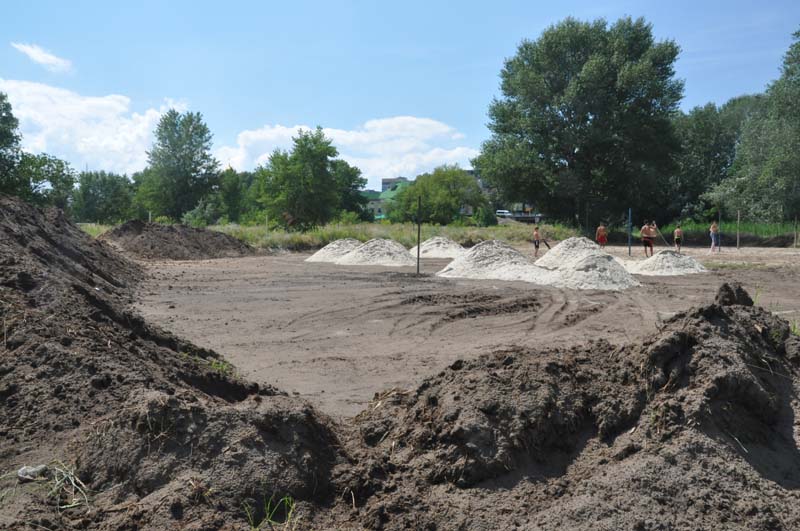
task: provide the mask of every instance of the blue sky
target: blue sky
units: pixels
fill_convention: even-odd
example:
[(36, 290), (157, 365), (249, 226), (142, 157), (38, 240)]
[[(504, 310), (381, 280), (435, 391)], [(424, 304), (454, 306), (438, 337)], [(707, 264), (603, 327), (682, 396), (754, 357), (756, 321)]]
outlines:
[(287, 147), (297, 126), (324, 126), (346, 159), (359, 165), (375, 188), (382, 176), (415, 175), (442, 163), (458, 162), (465, 166), (489, 134), (485, 126), (487, 105), (498, 92), (498, 75), (504, 59), (513, 55), (521, 39), (535, 39), (546, 27), (568, 16), (585, 19), (645, 16), (658, 39), (675, 39), (682, 49), (676, 72), (686, 83), (684, 110), (711, 101), (720, 104), (733, 96), (762, 91), (778, 75), (782, 56), (800, 25), (800, 1), (546, 2), (234, 2), (139, 1), (135, 2), (52, 2), (5, 0), (0, 19), (0, 91), (8, 92), (29, 150), (46, 151), (70, 161), (75, 167), (130, 172), (141, 169), (160, 113), (170, 106), (202, 112), (215, 136), (215, 153), (223, 164), (250, 170), (276, 147)]

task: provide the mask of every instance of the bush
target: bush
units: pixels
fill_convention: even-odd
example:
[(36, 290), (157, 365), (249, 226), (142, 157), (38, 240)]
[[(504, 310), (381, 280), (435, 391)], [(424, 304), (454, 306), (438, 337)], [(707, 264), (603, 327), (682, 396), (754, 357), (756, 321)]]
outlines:
[(220, 216), (220, 211), (216, 201), (212, 199), (201, 199), (195, 208), (185, 213), (182, 218), (182, 222), (187, 225), (200, 228), (216, 223)]
[(499, 224), (496, 215), (490, 209), (481, 207), (476, 212), (474, 218), (478, 226), (485, 227), (493, 226)]

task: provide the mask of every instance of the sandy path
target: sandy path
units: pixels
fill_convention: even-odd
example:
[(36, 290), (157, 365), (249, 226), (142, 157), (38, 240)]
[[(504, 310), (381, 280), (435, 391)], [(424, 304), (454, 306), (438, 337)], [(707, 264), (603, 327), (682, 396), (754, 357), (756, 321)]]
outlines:
[[(790, 318), (800, 315), (800, 288), (797, 255), (778, 249), (737, 252), (737, 260), (756, 264), (751, 270), (737, 266), (701, 275), (677, 277), (640, 277), (644, 286), (620, 293), (568, 291), (510, 282), (443, 279), (433, 276), (448, 260), (424, 260), (422, 278), (415, 278), (413, 268), (360, 267), (302, 262), (309, 254), (294, 254), (187, 262), (149, 263), (150, 278), (142, 288), (138, 308), (147, 318), (195, 342), (223, 353), (244, 376), (300, 394), (329, 414), (350, 416), (359, 412), (378, 391), (393, 387), (409, 388), (459, 358), (514, 346), (558, 346), (602, 338), (618, 344), (652, 333), (661, 319), (710, 298), (723, 280), (740, 280), (759, 297), (759, 303)], [(613, 253), (627, 256), (627, 248), (612, 248)]]

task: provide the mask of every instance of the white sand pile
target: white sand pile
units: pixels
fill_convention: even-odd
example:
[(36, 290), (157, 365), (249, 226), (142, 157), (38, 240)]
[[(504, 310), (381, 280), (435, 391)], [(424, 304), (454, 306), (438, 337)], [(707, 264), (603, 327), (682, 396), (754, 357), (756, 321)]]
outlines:
[(651, 257), (639, 262), (630, 262), (626, 263), (629, 273), (651, 276), (670, 276), (702, 273), (707, 271), (706, 268), (690, 256), (684, 255), (671, 250), (662, 250)]
[(572, 237), (561, 242), (546, 253), (543, 257), (536, 261), (536, 265), (550, 270), (554, 273), (552, 285), (568, 289), (587, 290), (602, 290), (617, 291), (641, 285), (621, 263), (611, 255), (600, 249), (599, 245), (584, 237)]
[(594, 290), (617, 291), (639, 286), (640, 282), (611, 255), (602, 251), (598, 250), (578, 253), (574, 259), (569, 259), (561, 266), (554, 270), (552, 285), (562, 288), (580, 290)]
[(363, 244), (337, 259), (335, 263), (343, 265), (369, 265), (392, 266), (412, 266), (416, 265), (416, 261), (404, 246), (392, 240), (386, 239), (372, 239)]
[[(461, 245), (448, 238), (436, 236), (425, 241), (420, 246), (420, 256), (430, 258), (456, 258), (462, 255), (466, 251)], [(415, 258), (417, 254), (417, 245), (408, 251)]]
[(307, 262), (334, 262), (339, 258), (347, 254), (361, 245), (361, 241), (351, 238), (337, 240), (330, 243), (305, 260)]
[(560, 268), (565, 262), (576, 261), (578, 257), (590, 252), (601, 252), (600, 247), (594, 242), (584, 237), (571, 237), (555, 245), (540, 258), (535, 262), (538, 266), (551, 269)]
[(530, 282), (540, 284), (551, 284), (551, 273), (537, 266), (520, 252), (505, 243), (495, 240), (483, 241), (455, 259), (446, 267), (437, 273), (438, 276), (454, 278), (488, 279)]

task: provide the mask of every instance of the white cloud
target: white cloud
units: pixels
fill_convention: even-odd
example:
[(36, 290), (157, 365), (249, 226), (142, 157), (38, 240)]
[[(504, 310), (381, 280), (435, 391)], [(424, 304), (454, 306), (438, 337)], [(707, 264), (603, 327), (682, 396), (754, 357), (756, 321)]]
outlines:
[(146, 152), (152, 144), (152, 134), (163, 112), (172, 106), (184, 111), (185, 105), (167, 100), (159, 109), (151, 108), (141, 113), (132, 112), (130, 98), (122, 95), (84, 96), (71, 91), (39, 83), (0, 79), (0, 90), (8, 95), (14, 115), (19, 119), (24, 149), (35, 152), (46, 152), (69, 161), (78, 169), (86, 167), (130, 174), (144, 168), (146, 164)]
[(37, 45), (33, 44), (11, 43), (13, 47), (25, 55), (34, 62), (41, 65), (48, 70), (52, 72), (69, 72), (72, 68), (72, 64), (69, 60), (61, 58), (53, 54)]
[[(469, 160), (479, 153), (476, 149), (457, 144), (465, 136), (449, 125), (432, 119), (409, 116), (398, 116), (371, 120), (354, 129), (323, 128), (325, 135), (332, 139), (342, 158), (359, 167), (369, 182), (369, 188), (380, 188), (380, 178), (402, 175), (412, 177), (445, 163), (457, 163), (464, 167), (470, 167)], [(216, 155), (223, 165), (229, 165), (239, 170), (250, 169), (265, 162), (276, 148), (289, 149), (298, 130), (311, 128), (305, 125), (288, 126), (278, 125), (267, 125), (259, 129), (242, 131), (237, 137), (235, 146), (224, 146), (218, 149)]]

